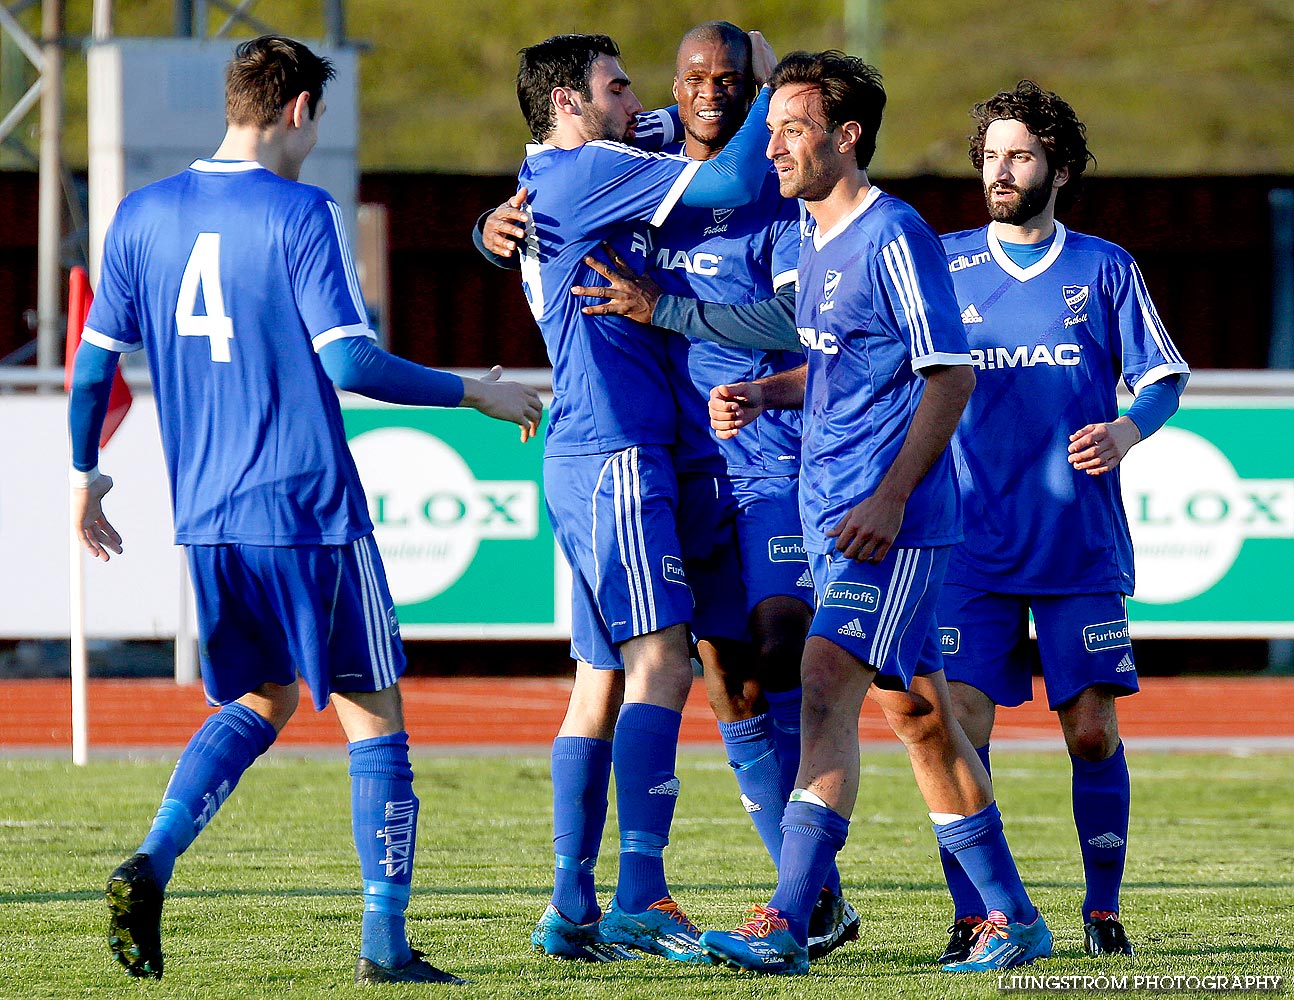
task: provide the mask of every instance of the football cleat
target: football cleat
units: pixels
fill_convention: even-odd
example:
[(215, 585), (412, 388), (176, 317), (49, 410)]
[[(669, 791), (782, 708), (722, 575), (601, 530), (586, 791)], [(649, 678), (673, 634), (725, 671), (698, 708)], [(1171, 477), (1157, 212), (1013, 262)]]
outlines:
[(112, 954), (131, 976), (161, 979), (163, 972), (163, 957), (160, 940), (160, 921), (164, 895), (157, 881), (148, 855), (137, 853), (118, 866), (110, 875), (106, 888), (106, 898), (109, 911), (108, 941)]
[(577, 924), (567, 919), (550, 903), (532, 932), (531, 941), (533, 948), (557, 959), (592, 962), (611, 962), (625, 960), (636, 960), (640, 957), (624, 946), (603, 941), (601, 936), (600, 919), (586, 924)]
[(857, 940), (859, 934), (860, 916), (851, 904), (828, 888), (822, 888), (809, 917), (807, 950), (810, 961), (824, 956), (849, 941)]
[(942, 965), (942, 971), (956, 973), (986, 971), (1001, 971), (1033, 963), (1036, 959), (1049, 957), (1052, 952), (1052, 936), (1040, 912), (1031, 924), (1008, 922), (1003, 912), (993, 910), (975, 929), (975, 944), (965, 961)]
[(942, 965), (958, 964), (965, 961), (969, 956), (975, 943), (977, 929), (984, 919), (979, 916), (971, 916), (958, 919), (948, 929), (950, 936), (947, 946), (937, 960), (937, 964)]
[(733, 968), (769, 974), (802, 975), (807, 973), (809, 968), (809, 950), (797, 942), (789, 930), (787, 922), (774, 907), (758, 905), (749, 910), (750, 918), (732, 932), (710, 931), (701, 935), (701, 945), (711, 962)]
[(694, 963), (708, 962), (699, 945), (700, 932), (671, 898), (665, 897), (639, 913), (629, 913), (619, 908), (616, 899), (612, 899), (601, 919), (601, 935), (603, 942), (636, 949), (675, 961)]
[(1093, 956), (1135, 956), (1135, 950), (1128, 938), (1116, 912), (1108, 911), (1092, 911), (1084, 927), (1084, 944), (1086, 953)]
[(356, 984), (416, 983), (430, 983), (466, 985), (468, 981), (437, 968), (426, 962), (423, 952), (413, 950), (411, 959), (401, 967), (390, 969), (361, 956), (356, 964), (355, 977)]

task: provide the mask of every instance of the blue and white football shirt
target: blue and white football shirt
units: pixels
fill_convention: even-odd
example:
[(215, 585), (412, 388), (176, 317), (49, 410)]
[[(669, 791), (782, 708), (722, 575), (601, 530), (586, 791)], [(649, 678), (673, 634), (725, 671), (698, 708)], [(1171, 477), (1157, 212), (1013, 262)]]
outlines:
[[(924, 389), (923, 367), (968, 364), (970, 359), (939, 238), (910, 205), (873, 187), (862, 204), (827, 233), (811, 229), (801, 248), (796, 314), (797, 331), (808, 355), (800, 497), (806, 552), (834, 552), (835, 539), (825, 536), (856, 503), (873, 494), (900, 451)], [(908, 548), (948, 545), (961, 539), (961, 519), (950, 451), (946, 448), (910, 496), (895, 547)]]
[[(746, 305), (771, 298), (779, 288), (795, 282), (801, 232), (801, 211), (797, 200), (781, 198), (775, 173), (771, 169), (756, 201), (735, 209), (676, 208), (662, 225), (649, 230), (644, 262), (664, 292), (727, 305)], [(669, 341), (671, 370), (676, 373), (682, 415), (674, 455), (679, 473), (717, 471), (740, 477), (792, 476), (799, 472), (801, 414), (796, 410), (771, 410), (736, 437), (720, 442), (709, 427), (708, 403), (710, 389), (717, 385), (754, 379), (800, 365), (805, 360), (800, 352), (746, 350), (674, 335)]]
[(605, 453), (636, 445), (674, 443), (676, 422), (666, 370), (668, 334), (617, 316), (587, 316), (580, 311), (589, 300), (570, 294), (571, 286), (605, 284), (604, 279), (584, 263), (585, 255), (603, 256), (598, 245), (605, 240), (626, 258), (633, 256), (632, 237), (648, 224), (661, 224), (670, 214), (700, 164), (672, 154), (642, 152), (617, 142), (594, 140), (569, 151), (546, 145), (530, 145), (518, 181), (529, 190), (527, 236), (521, 260), (523, 287), (546, 344), (553, 371), (553, 395), (545, 451), (549, 456)]
[(1189, 375), (1189, 368), (1164, 329), (1133, 258), (1113, 243), (1067, 230), (1057, 222), (1054, 241), (1043, 259), (1023, 269), (1005, 254), (992, 226), (942, 237), (978, 381), (953, 442), (966, 516), (966, 540), (953, 555), (947, 580), (983, 590), (1018, 594), (1133, 593), (1133, 555), (1117, 470), (1097, 477), (1073, 469), (1068, 462), (1069, 435), (1087, 424), (1112, 421), (1118, 416), (1115, 388), (1120, 377), (1133, 392), (1167, 377)]
[(174, 503), (178, 544), (341, 545), (372, 531), (360, 482), (346, 442), (337, 395), (314, 351), (341, 337), (372, 336), (337, 204), (321, 189), (281, 178), (255, 162), (198, 160), (184, 172), (126, 196), (107, 234), (100, 281), (83, 339), (115, 352), (147, 351)]

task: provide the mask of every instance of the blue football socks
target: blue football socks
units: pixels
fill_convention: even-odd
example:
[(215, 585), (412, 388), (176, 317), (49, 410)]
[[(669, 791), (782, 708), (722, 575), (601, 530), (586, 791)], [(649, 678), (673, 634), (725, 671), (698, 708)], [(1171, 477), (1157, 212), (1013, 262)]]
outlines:
[(552, 903), (565, 918), (577, 924), (588, 924), (601, 916), (595, 890), (594, 872), (608, 809), (608, 787), (611, 771), (612, 745), (609, 741), (586, 737), (559, 737), (554, 740), (551, 757), (554, 843), (556, 862)]
[(940, 845), (952, 853), (977, 890), (986, 908), (1002, 912), (1010, 922), (1032, 923), (1037, 913), (1022, 883), (1005, 837), (1000, 813), (995, 801), (973, 815), (945, 824), (936, 824), (934, 828)]
[(767, 712), (747, 719), (717, 723), (728, 757), (729, 766), (734, 770), (743, 806), (749, 815), (775, 866), (779, 864), (781, 845), (781, 820), (786, 798), (782, 785), (782, 771), (771, 719)]
[(777, 746), (782, 785), (781, 800), (785, 804), (796, 785), (796, 778), (800, 761), (801, 743), (800, 727), (802, 699), (802, 689), (798, 687), (787, 691), (779, 692), (764, 691), (764, 696), (769, 706), (768, 712), (772, 725), (772, 734)]
[(353, 835), (359, 857), (363, 884), (364, 911), (362, 921), (361, 956), (387, 968), (400, 968), (412, 959), (405, 928), (405, 913), (410, 897), (419, 803), (413, 791), (407, 732), (349, 743)]
[[(988, 910), (981, 899), (979, 892), (964, 871), (954, 855), (940, 843), (939, 848), (939, 855), (945, 878), (954, 906), (954, 922), (973, 917), (983, 918), (987, 916)], [(990, 775), (990, 748), (988, 743), (975, 750)]]
[(1086, 883), (1086, 897), (1082, 907), (1085, 916), (1095, 910), (1118, 912), (1120, 890), (1126, 858), (1130, 803), (1130, 779), (1123, 745), (1121, 741), (1114, 753), (1104, 761), (1092, 763), (1071, 756), (1073, 811), (1080, 844)]
[(807, 945), (808, 925), (811, 913), (839, 851), (844, 845), (848, 834), (849, 820), (821, 804), (793, 799), (785, 807), (782, 823), (783, 840), (777, 887), (770, 903), (788, 923), (788, 930), (800, 945)]
[(247, 707), (233, 702), (206, 719), (181, 754), (149, 833), (138, 851), (148, 855), (155, 875), (163, 889), (170, 880), (176, 859), (193, 841), (232, 792), (244, 772), (274, 741), (277, 734), (272, 724)]
[(679, 792), (679, 782), (674, 773), (681, 713), (647, 703), (628, 703), (621, 707), (614, 734), (612, 752), (620, 830), (620, 866), (616, 894), (619, 909), (632, 913), (643, 912), (654, 903), (669, 895), (664, 873), (663, 856)]

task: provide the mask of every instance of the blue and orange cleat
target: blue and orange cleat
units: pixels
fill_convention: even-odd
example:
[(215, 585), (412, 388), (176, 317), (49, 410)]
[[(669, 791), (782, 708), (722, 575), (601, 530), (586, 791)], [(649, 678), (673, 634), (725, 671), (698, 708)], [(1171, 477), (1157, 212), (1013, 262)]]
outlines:
[(750, 910), (750, 918), (735, 930), (730, 932), (710, 931), (701, 935), (701, 945), (711, 962), (737, 969), (753, 971), (766, 974), (801, 975), (809, 971), (809, 955), (807, 947), (799, 944), (789, 930), (787, 922), (774, 907), (757, 905)]
[(674, 961), (693, 963), (704, 963), (708, 961), (700, 947), (700, 931), (687, 917), (672, 898), (666, 897), (648, 906), (648, 910), (638, 913), (629, 913), (619, 908), (617, 901), (614, 897), (603, 914), (601, 921), (602, 940), (607, 943), (636, 949)]
[(1036, 959), (1049, 957), (1052, 953), (1052, 935), (1040, 912), (1032, 923), (1008, 922), (1003, 912), (993, 910), (976, 929), (975, 944), (965, 961), (942, 966), (942, 971), (955, 973), (987, 971), (1001, 971), (1033, 963)]
[(555, 958), (562, 960), (602, 963), (626, 960), (636, 960), (640, 957), (624, 946), (604, 941), (601, 934), (601, 918), (586, 924), (578, 924), (569, 920), (550, 903), (532, 932), (531, 941), (533, 948)]

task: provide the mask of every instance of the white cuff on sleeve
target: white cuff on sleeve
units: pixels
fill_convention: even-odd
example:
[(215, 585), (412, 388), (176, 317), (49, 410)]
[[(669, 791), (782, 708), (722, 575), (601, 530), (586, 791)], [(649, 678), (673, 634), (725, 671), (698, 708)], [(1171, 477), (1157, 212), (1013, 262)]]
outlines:
[(92, 483), (99, 479), (101, 474), (97, 466), (87, 471), (83, 471), (73, 468), (69, 469), (69, 481), (72, 487), (84, 489), (89, 487)]

